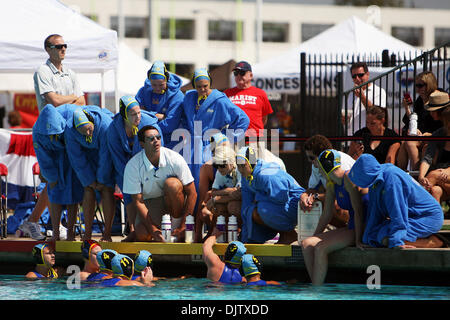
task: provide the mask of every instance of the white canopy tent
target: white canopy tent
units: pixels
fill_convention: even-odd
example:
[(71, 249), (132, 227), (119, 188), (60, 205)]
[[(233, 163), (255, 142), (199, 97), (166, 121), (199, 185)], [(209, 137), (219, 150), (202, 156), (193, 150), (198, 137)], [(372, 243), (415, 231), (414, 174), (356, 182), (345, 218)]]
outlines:
[[(117, 35), (116, 31), (107, 29), (71, 9), (57, 0), (17, 0), (15, 1), (2, 1), (0, 5), (0, 73), (4, 73), (3, 77), (13, 73), (32, 73), (47, 60), (48, 56), (44, 48), (44, 39), (51, 34), (61, 34), (68, 45), (67, 54), (63, 64), (78, 73), (84, 72), (100, 74), (102, 79), (105, 72), (109, 70), (115, 70), (118, 62)], [(13, 85), (19, 86), (20, 77), (13, 79), (8, 77), (5, 84), (5, 78), (0, 81), (3, 89), (11, 90)], [(102, 90), (103, 97), (105, 92), (103, 83), (100, 79)]]
[[(348, 55), (359, 54), (361, 57), (380, 56), (383, 50), (388, 49), (390, 53), (412, 54), (419, 53), (417, 49), (385, 33), (373, 26), (366, 23), (357, 17), (353, 16), (326, 30), (315, 37), (284, 53), (268, 60), (252, 66), (254, 77), (254, 85), (265, 90), (268, 93), (272, 92), (298, 94), (300, 82), (300, 53), (304, 52), (307, 54), (316, 54), (319, 62), (320, 58), (323, 63), (325, 58), (329, 62), (336, 62), (337, 59), (345, 61)], [(329, 81), (335, 76), (330, 69), (328, 73)], [(323, 76), (327, 72), (321, 72)]]

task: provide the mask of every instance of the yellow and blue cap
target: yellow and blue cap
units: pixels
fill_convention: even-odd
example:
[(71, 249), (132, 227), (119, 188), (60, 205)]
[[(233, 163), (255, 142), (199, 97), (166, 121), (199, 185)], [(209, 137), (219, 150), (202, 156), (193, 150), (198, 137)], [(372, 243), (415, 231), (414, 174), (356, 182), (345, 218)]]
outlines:
[(149, 75), (149, 79), (154, 80), (167, 80), (167, 75), (166, 77), (167, 71), (165, 65), (163, 62), (158, 60), (159, 61), (155, 61), (148, 73)]
[(208, 72), (206, 68), (199, 68), (194, 71), (193, 81), (196, 82), (200, 80), (206, 80), (211, 81), (211, 79)]
[(134, 261), (129, 257), (125, 255), (119, 254), (114, 257), (111, 262), (112, 270), (115, 276), (123, 276), (130, 280), (131, 280), (134, 272)]
[(141, 250), (136, 253), (134, 263), (134, 267), (136, 272), (141, 272), (147, 267), (152, 267), (153, 264), (152, 255), (149, 251), (145, 250)]
[(74, 110), (73, 115), (74, 124), (75, 128), (78, 128), (92, 122), (90, 121), (89, 120), (85, 110), (81, 108), (76, 108), (78, 109)]
[(328, 149), (321, 152), (318, 158), (318, 161), (319, 165), (326, 175), (328, 179), (329, 178), (329, 174), (339, 167), (341, 167), (341, 157), (338, 151), (333, 149)]
[(99, 266), (100, 270), (103, 271), (101, 270), (113, 271), (111, 262), (114, 257), (119, 254), (114, 250), (109, 249), (105, 249), (97, 253), (97, 259)]
[(224, 259), (225, 263), (232, 265), (239, 266), (241, 263), (242, 256), (246, 253), (246, 248), (244, 244), (242, 242), (238, 241), (232, 241), (227, 247), (224, 255)]
[(49, 247), (47, 243), (40, 243), (36, 245), (35, 245), (32, 250), (32, 255), (34, 260), (36, 264), (41, 265), (45, 265), (43, 251), (45, 247)]
[(136, 106), (139, 106), (139, 104), (135, 98), (135, 97), (128, 95), (124, 96), (122, 96), (119, 100), (119, 104), (121, 112), (123, 109), (124, 113), (121, 115), (125, 115), (125, 118), (128, 116), (126, 115), (129, 110)]
[(250, 254), (245, 254), (242, 258), (242, 263), (241, 268), (242, 272), (244, 275), (246, 277), (257, 274), (261, 274), (262, 270), (262, 266), (261, 264), (256, 257)]

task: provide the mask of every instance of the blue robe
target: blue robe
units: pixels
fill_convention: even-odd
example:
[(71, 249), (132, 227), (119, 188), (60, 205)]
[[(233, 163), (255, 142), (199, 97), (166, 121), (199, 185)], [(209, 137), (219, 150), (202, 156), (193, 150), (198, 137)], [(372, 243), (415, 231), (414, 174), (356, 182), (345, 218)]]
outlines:
[(84, 106), (83, 109), (87, 110), (94, 119), (94, 129), (91, 143), (86, 142), (86, 137), (80, 134), (73, 125), (73, 115), (67, 122), (67, 127), (65, 134), (66, 145), (70, 162), (83, 186), (86, 187), (96, 181), (110, 187), (115, 187), (114, 174), (112, 161), (106, 140), (107, 134), (107, 130), (112, 121), (113, 113), (106, 109), (90, 105), (92, 106)]
[[(198, 94), (196, 90), (191, 90), (186, 93), (183, 103), (183, 128), (189, 132), (191, 138), (185, 140), (191, 150), (183, 150), (183, 156), (188, 164), (195, 181), (196, 188), (198, 193), (198, 184), (201, 166), (212, 157), (209, 146), (210, 142), (210, 136), (218, 131), (226, 135), (232, 144), (237, 142), (245, 138), (245, 133), (249, 124), (249, 119), (243, 110), (233, 104), (225, 94), (215, 89), (214, 89), (197, 111), (196, 108), (198, 98)], [(233, 135), (225, 129), (234, 129)]]
[[(64, 132), (66, 128), (66, 122), (70, 117), (74, 109), (79, 106), (68, 104), (62, 105), (56, 108), (52, 105), (48, 104), (42, 110), (33, 127), (32, 133), (33, 135), (33, 144), (42, 175), (48, 182), (48, 189), (49, 202), (64, 205), (73, 204), (81, 202), (83, 197), (83, 188), (70, 163), (66, 149), (64, 138)], [(49, 187), (52, 182), (58, 182), (54, 187)]]
[(182, 81), (181, 78), (174, 74), (170, 73), (169, 79), (167, 83), (167, 89), (165, 93), (161, 94), (153, 93), (150, 80), (146, 79), (143, 87), (138, 92), (135, 97), (142, 108), (148, 111), (166, 115), (164, 119), (158, 122), (162, 132), (165, 143), (165, 147), (172, 149), (176, 145), (178, 141), (171, 141), (171, 136), (172, 132), (180, 127), (181, 119), (183, 110), (182, 108), (182, 104), (184, 96), (180, 89), (182, 85)]
[(383, 247), (382, 240), (387, 237), (389, 241), (389, 248), (397, 247), (404, 244), (404, 241), (414, 242), (419, 238), (425, 238), (439, 231), (443, 224), (443, 213), (440, 204), (421, 186), (409, 175), (399, 168), (391, 164), (380, 164), (372, 155), (364, 154), (355, 162), (350, 172), (349, 177), (358, 187), (369, 188), (369, 200), (366, 226), (363, 236), (363, 242), (372, 246)]
[[(123, 190), (123, 178), (125, 167), (130, 158), (142, 149), (138, 140), (137, 135), (130, 138), (127, 137), (125, 130), (123, 117), (118, 112), (114, 117), (112, 122), (107, 131), (106, 141), (107, 141), (109, 151), (111, 155), (115, 174), (115, 180), (120, 189)], [(154, 125), (159, 121), (153, 113), (141, 110), (141, 121), (137, 128), (140, 129), (147, 125)], [(124, 193), (124, 202), (125, 206), (131, 202), (131, 196)], [(130, 147), (130, 142), (132, 143), (132, 147)]]
[[(258, 159), (253, 171), (251, 180), (247, 178), (242, 177), (241, 184), (241, 192), (242, 196), (241, 213), (243, 223), (241, 233), (241, 241), (247, 243), (262, 243), (273, 238), (278, 231), (289, 231), (294, 229), (297, 223), (298, 204), (301, 194), (306, 190), (299, 185), (293, 177), (281, 169), (278, 164)], [(252, 213), (255, 208), (257, 208), (258, 213), (266, 226), (259, 225), (252, 220)]]

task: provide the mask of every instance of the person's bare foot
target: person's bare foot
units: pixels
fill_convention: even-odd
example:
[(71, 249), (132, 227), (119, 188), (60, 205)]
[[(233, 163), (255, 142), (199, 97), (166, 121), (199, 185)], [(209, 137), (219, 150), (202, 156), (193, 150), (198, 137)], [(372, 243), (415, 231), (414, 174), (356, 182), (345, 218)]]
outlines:
[(135, 231), (130, 232), (127, 236), (127, 237), (120, 241), (123, 242), (132, 242), (136, 241), (136, 235)]

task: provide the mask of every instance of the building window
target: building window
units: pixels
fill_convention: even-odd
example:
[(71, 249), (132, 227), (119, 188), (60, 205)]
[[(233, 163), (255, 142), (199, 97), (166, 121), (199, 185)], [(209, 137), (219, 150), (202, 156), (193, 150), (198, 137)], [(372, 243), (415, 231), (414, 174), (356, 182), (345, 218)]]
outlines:
[[(148, 18), (144, 17), (125, 17), (125, 37), (130, 38), (148, 38)], [(111, 29), (116, 30), (118, 33), (119, 28), (118, 17), (113, 15), (110, 19), (110, 25)]]
[(435, 28), (435, 47), (440, 46), (450, 42), (450, 28)]
[(392, 27), (391, 32), (392, 36), (413, 46), (423, 46), (423, 36), (424, 32), (422, 27)]
[(333, 24), (302, 24), (301, 27), (301, 42), (307, 41), (308, 40), (312, 38), (326, 30), (333, 26)]
[[(192, 64), (182, 64), (176, 63), (175, 66), (175, 72), (176, 74), (185, 78), (191, 79), (194, 72), (194, 65)], [(171, 63), (167, 63), (166, 66), (169, 67)]]
[[(240, 26), (238, 29), (238, 25), (237, 21), (213, 20), (208, 20), (208, 40), (227, 41), (231, 41), (242, 40), (243, 22), (240, 22)], [(240, 30), (241, 36), (238, 35), (238, 30)]]
[(287, 23), (279, 23), (263, 22), (263, 42), (288, 42), (289, 34), (289, 24)]
[[(190, 40), (194, 39), (195, 28), (195, 24), (194, 20), (186, 19), (179, 19), (161, 18), (160, 33), (161, 31), (161, 39), (169, 39), (186, 40)], [(171, 35), (171, 20), (173, 24), (172, 26), (174, 34)]]

